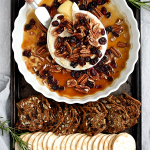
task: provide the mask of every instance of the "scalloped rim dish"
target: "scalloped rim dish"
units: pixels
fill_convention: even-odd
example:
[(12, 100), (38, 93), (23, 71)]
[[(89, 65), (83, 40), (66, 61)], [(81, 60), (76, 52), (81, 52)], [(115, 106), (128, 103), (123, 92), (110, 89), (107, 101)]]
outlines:
[[(132, 43), (131, 48), (129, 52), (129, 58), (126, 63), (126, 67), (121, 73), (119, 77), (113, 82), (111, 86), (108, 87), (102, 91), (98, 92), (93, 95), (91, 95), (85, 96), (79, 99), (75, 98), (71, 99), (69, 99), (65, 97), (59, 96), (56, 92), (52, 92), (45, 86), (40, 85), (38, 81), (36, 80), (36, 76), (32, 74), (28, 71), (24, 62), (22, 58), (22, 50), (21, 46), (23, 39), (23, 35), (24, 25), (26, 21), (26, 16), (27, 12), (31, 9), (29, 5), (27, 3), (20, 9), (19, 14), (15, 21), (14, 25), (14, 29), (12, 35), (13, 42), (12, 43), (12, 49), (13, 47), (15, 61), (17, 62), (19, 70), (22, 74), (27, 82), (37, 91), (43, 94), (46, 98), (51, 98), (59, 102), (65, 102), (70, 104), (77, 103), (83, 104), (84, 103), (91, 101), (95, 101), (99, 99), (100, 98), (108, 96), (111, 93), (115, 91), (124, 83), (125, 83), (131, 73), (133, 72), (136, 61), (137, 63), (138, 57), (138, 53), (140, 48), (140, 44), (139, 41), (140, 35), (137, 24), (132, 11), (128, 6), (125, 0), (110, 0), (115, 4), (116, 4), (118, 9), (122, 12), (124, 16), (126, 16), (130, 32), (130, 43)], [(39, 3), (41, 1), (39, 0), (35, 0), (35, 2)]]

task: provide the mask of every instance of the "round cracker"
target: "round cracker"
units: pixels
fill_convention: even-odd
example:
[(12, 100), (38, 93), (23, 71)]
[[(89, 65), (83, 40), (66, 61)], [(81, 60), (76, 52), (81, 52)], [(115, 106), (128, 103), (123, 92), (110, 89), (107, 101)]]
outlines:
[(66, 150), (66, 143), (69, 137), (73, 135), (71, 134), (69, 135), (67, 135), (63, 140), (60, 147), (61, 150)]
[(47, 145), (47, 150), (52, 150), (54, 142), (58, 137), (57, 135), (53, 134), (49, 136), (51, 137), (48, 138)]
[(66, 136), (61, 136), (55, 140), (53, 146), (52, 150), (60, 150), (61, 148), (61, 144), (63, 140)]
[(66, 150), (71, 150), (71, 148), (72, 140), (78, 135), (80, 134), (78, 133), (74, 134), (72, 134), (68, 139), (66, 143)]
[(109, 150), (109, 144), (110, 140), (114, 138), (116, 135), (114, 134), (110, 134), (112, 135), (109, 135), (106, 139), (104, 143), (103, 149), (105, 150)]
[(32, 148), (33, 150), (37, 150), (38, 148), (38, 142), (41, 137), (43, 134), (44, 133), (41, 133), (36, 136), (34, 142), (33, 140)]
[(38, 135), (42, 133), (43, 132), (37, 132), (33, 134), (32, 134), (28, 141), (28, 149), (32, 150), (32, 145), (35, 139)]
[(118, 134), (113, 134), (116, 135), (112, 138), (111, 139), (108, 145), (109, 148), (107, 149), (112, 150), (112, 144), (114, 140), (117, 135)]
[(99, 143), (102, 138), (105, 134), (100, 134), (96, 139), (93, 144), (93, 150), (98, 150)]
[(47, 143), (49, 136), (50, 136), (54, 133), (51, 132), (48, 132), (45, 136), (43, 140), (43, 150), (48, 150), (47, 147)]
[(88, 150), (88, 143), (91, 138), (89, 135), (86, 139), (85, 137), (85, 141), (84, 139), (82, 146), (82, 150)]
[(80, 134), (76, 136), (72, 141), (71, 146), (71, 150), (76, 150), (76, 147), (78, 142), (84, 135), (85, 134)]
[(124, 133), (120, 133), (122, 134), (117, 135), (113, 141), (112, 146), (112, 150), (136, 150), (136, 144), (134, 139), (130, 134)]
[(96, 139), (100, 134), (98, 134), (94, 136), (89, 140), (88, 145), (88, 150), (92, 150), (93, 148), (93, 144)]
[(87, 135), (83, 135), (79, 140), (77, 143), (76, 150), (82, 150), (82, 146), (83, 142), (85, 139), (86, 137), (87, 139)]
[(99, 143), (98, 149), (101, 150), (103, 150), (104, 143), (107, 138), (110, 134), (105, 134), (107, 135), (104, 135), (101, 139)]
[(38, 150), (43, 150), (43, 142), (44, 138), (47, 134), (46, 133), (42, 133), (42, 134), (38, 142)]
[[(15, 150), (20, 150), (20, 148), (18, 144), (17, 143), (16, 141), (15, 144)], [(26, 134), (22, 134), (23, 135), (20, 135), (21, 140)]]

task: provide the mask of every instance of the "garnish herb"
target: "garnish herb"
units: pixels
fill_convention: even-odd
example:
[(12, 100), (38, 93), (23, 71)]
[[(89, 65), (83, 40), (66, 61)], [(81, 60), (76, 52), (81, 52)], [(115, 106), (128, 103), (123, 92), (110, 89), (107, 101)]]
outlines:
[[(20, 148), (20, 149), (25, 150), (29, 150), (27, 145), (29, 144), (25, 142), (18, 136), (22, 135), (17, 133), (14, 128), (8, 126), (7, 124), (11, 123), (8, 121), (10, 120), (7, 120), (3, 122), (0, 120), (0, 128), (2, 132), (2, 136), (3, 135), (5, 130), (6, 132), (10, 133), (11, 137), (12, 135), (13, 143), (13, 149), (15, 145), (15, 141), (16, 141), (18, 145)], [(26, 134), (27, 133), (22, 133), (22, 134)], [(0, 117), (0, 118), (4, 118), (2, 117)], [(17, 131), (19, 131), (18, 129)]]

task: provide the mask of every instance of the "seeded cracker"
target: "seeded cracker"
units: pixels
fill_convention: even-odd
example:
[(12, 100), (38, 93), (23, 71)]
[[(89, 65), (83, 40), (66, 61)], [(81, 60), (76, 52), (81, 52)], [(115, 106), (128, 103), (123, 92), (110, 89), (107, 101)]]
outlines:
[(124, 131), (125, 129), (125, 124), (127, 124), (126, 120), (129, 120), (129, 118), (125, 118), (128, 116), (125, 110), (120, 107), (115, 105), (116, 104), (106, 104), (105, 106), (108, 111), (108, 113), (106, 117), (106, 121), (107, 127), (105, 130), (105, 132), (110, 133), (116, 133), (120, 131)]
[(19, 119), (15, 126), (17, 129), (24, 130), (28, 130), (32, 132), (32, 131), (34, 132), (40, 130), (43, 126), (43, 115), (41, 110), (37, 104), (32, 99), (32, 97), (29, 97), (29, 98), (21, 100), (21, 101), (16, 104), (17, 105), (18, 113), (18, 117)]
[(73, 107), (70, 105), (62, 103), (61, 105), (63, 112), (63, 121), (59, 126), (57, 129), (58, 130), (54, 133), (57, 135), (66, 135), (67, 134), (66, 131), (70, 129), (73, 119), (74, 115)]

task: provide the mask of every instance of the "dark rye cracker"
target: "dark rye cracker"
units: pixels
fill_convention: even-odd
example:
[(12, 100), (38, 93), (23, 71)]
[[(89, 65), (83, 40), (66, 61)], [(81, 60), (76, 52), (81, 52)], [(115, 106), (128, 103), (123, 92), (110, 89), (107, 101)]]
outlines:
[(92, 107), (80, 107), (81, 111), (83, 111), (83, 117), (82, 117), (83, 119), (81, 123), (80, 124), (80, 131), (82, 131), (83, 130), (85, 134), (92, 136), (90, 135), (95, 135), (103, 131), (106, 127), (106, 121), (103, 113), (99, 112), (96, 108)]
[(55, 134), (60, 136), (61, 135), (66, 135), (67, 134), (66, 131), (69, 130), (70, 127), (72, 123), (74, 115), (73, 107), (70, 105), (63, 103), (60, 104), (60, 105), (62, 109), (63, 117), (63, 121), (59, 126), (56, 131)]
[(106, 123), (107, 127), (104, 131), (108, 133), (116, 133), (122, 131), (126, 130), (125, 129), (125, 123), (126, 125), (129, 121), (129, 117), (124, 109), (121, 108), (123, 107), (120, 107), (114, 104), (105, 104), (105, 106), (108, 111), (108, 113), (106, 117)]
[(123, 93), (122, 95), (117, 96), (116, 98), (116, 102), (123, 105), (124, 106), (126, 111), (128, 114), (130, 118), (129, 122), (126, 124), (126, 128), (130, 128), (131, 127), (137, 123), (137, 120), (140, 114), (140, 111), (138, 107), (134, 102), (133, 104), (133, 101), (129, 99), (124, 99)]
[(23, 130), (27, 130), (33, 132), (40, 130), (43, 126), (43, 115), (41, 110), (37, 105), (32, 99), (32, 97), (29, 97), (29, 98), (21, 100), (21, 101), (16, 104), (18, 111), (18, 117), (19, 119), (15, 126), (18, 129)]
[(70, 127), (70, 128), (66, 130), (66, 133), (69, 134), (75, 133), (77, 129), (80, 124), (81, 117), (80, 116), (80, 112), (78, 108), (74, 103), (72, 106), (73, 108), (74, 113), (73, 111), (74, 116)]

